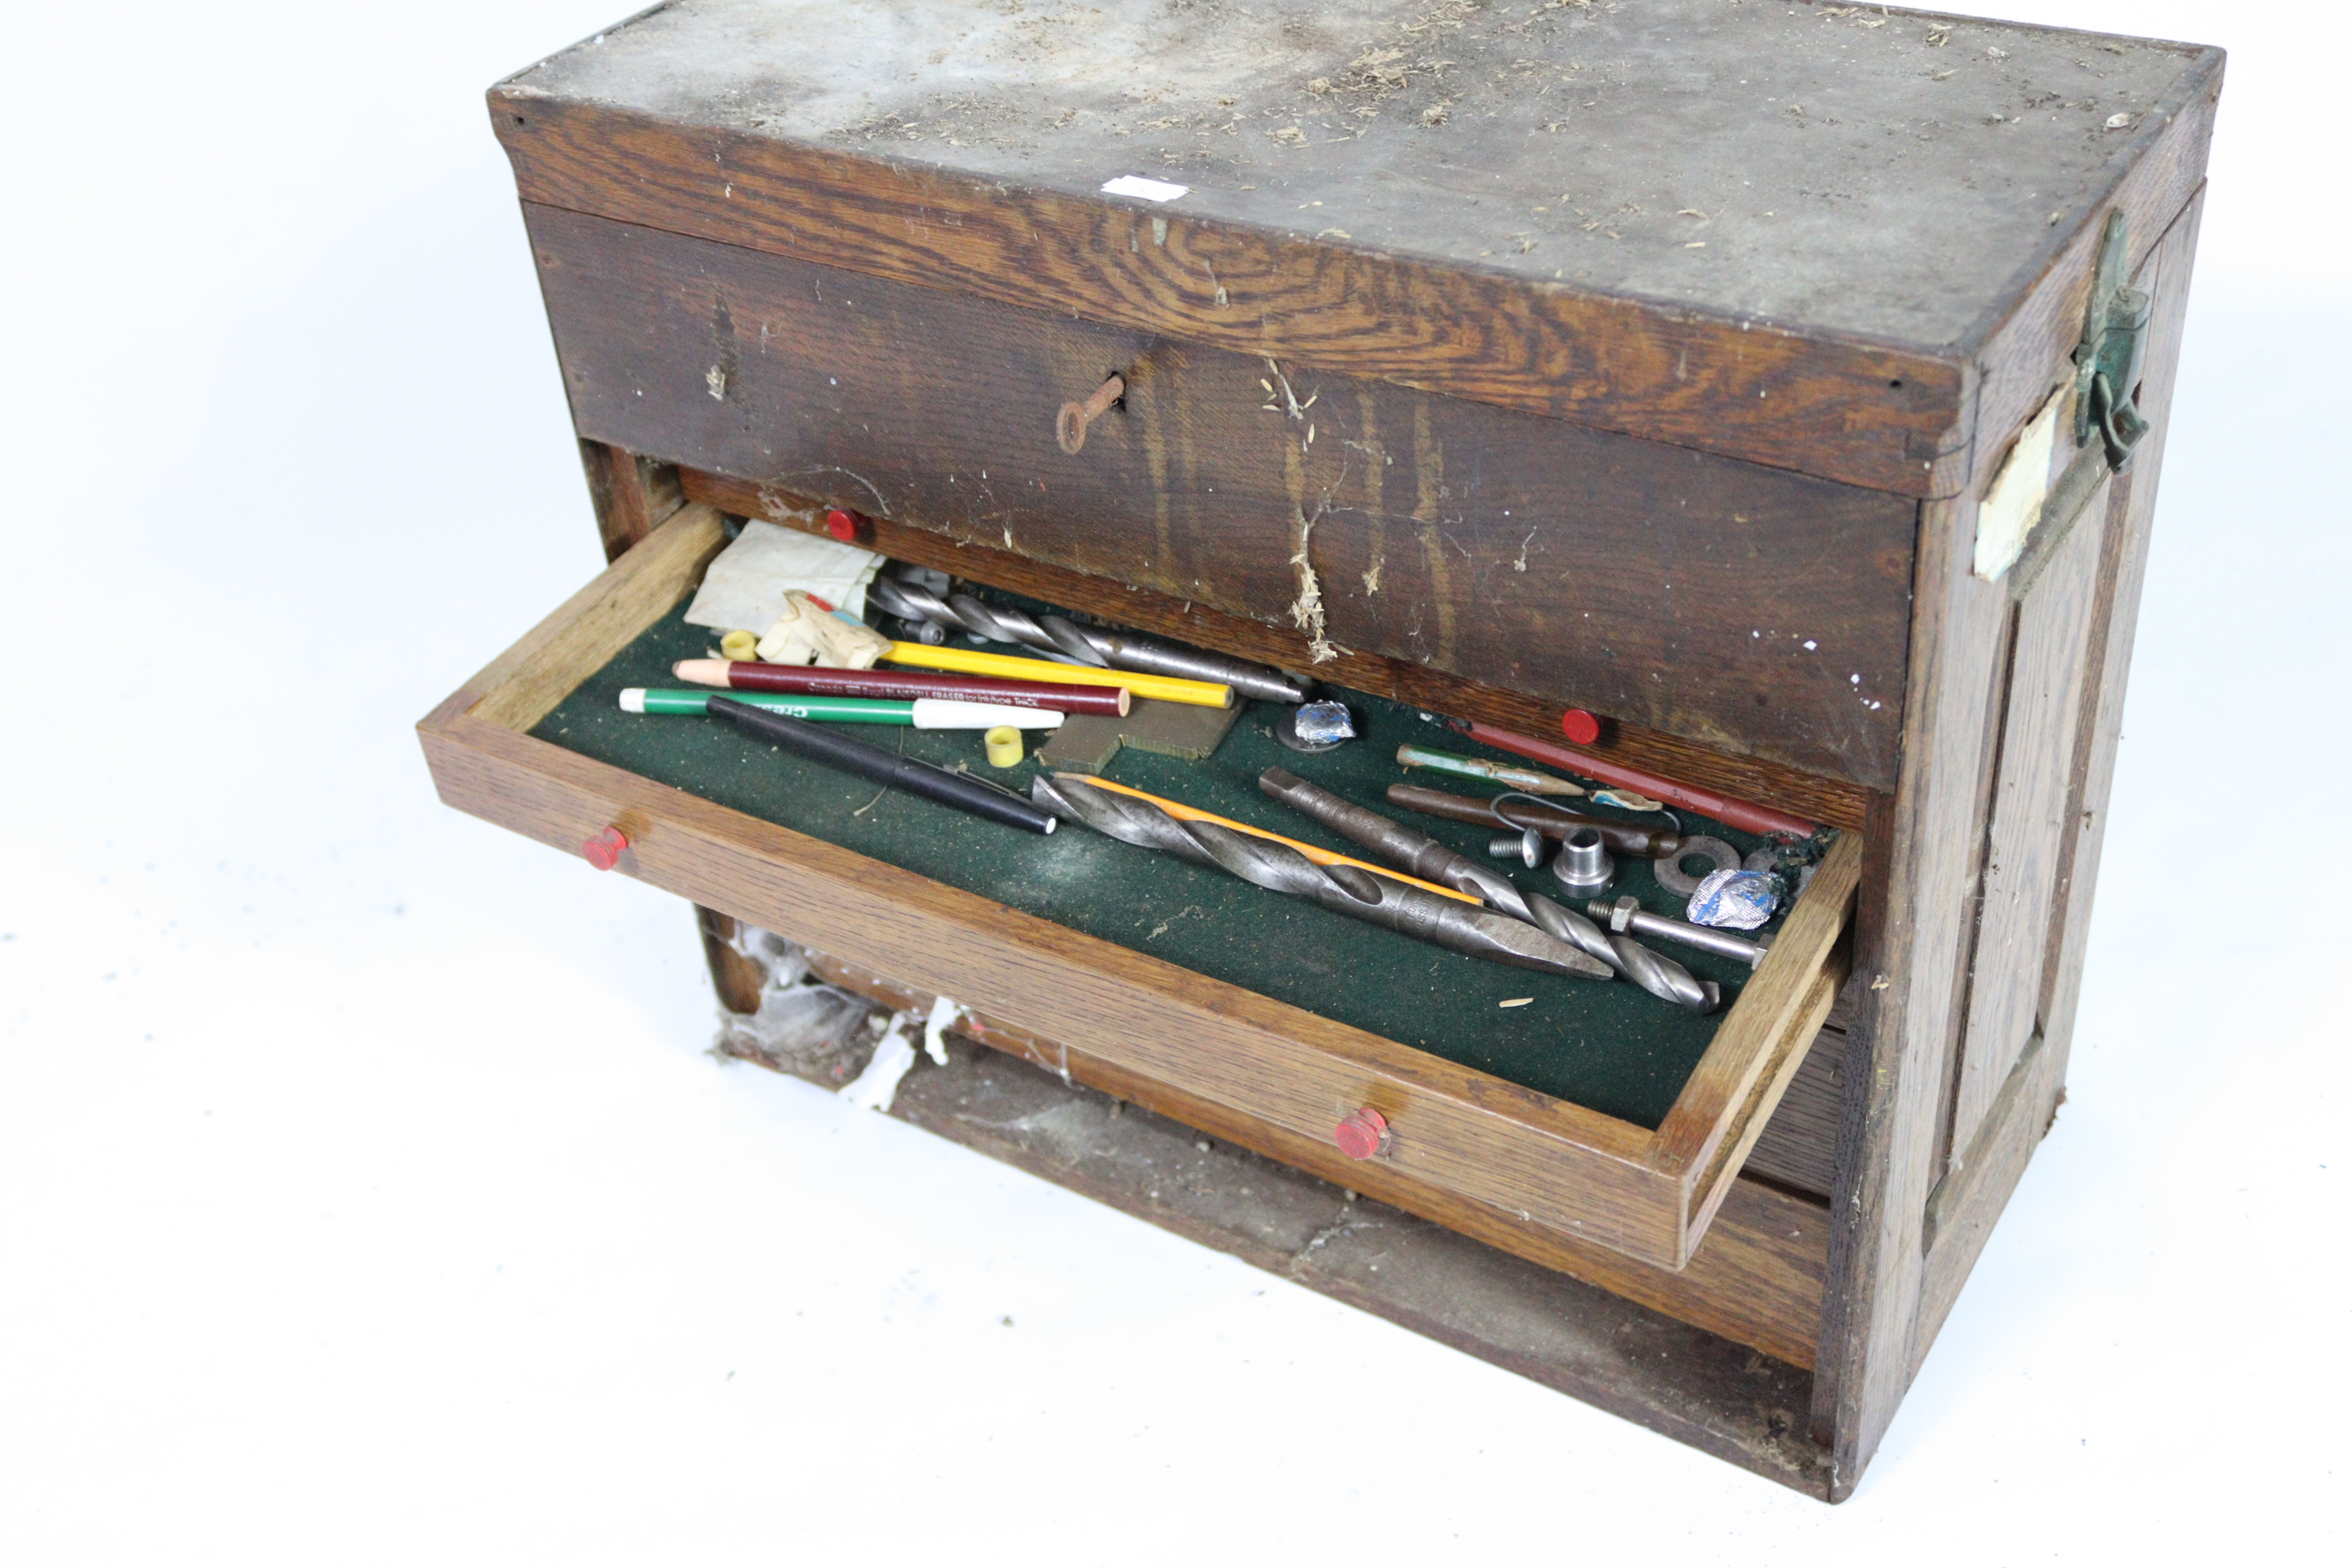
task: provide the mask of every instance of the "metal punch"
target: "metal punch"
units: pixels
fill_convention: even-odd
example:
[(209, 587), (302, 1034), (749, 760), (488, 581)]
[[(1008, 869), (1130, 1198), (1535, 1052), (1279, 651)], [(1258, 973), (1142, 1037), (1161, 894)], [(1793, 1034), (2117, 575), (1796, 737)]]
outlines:
[(1585, 917), (1539, 895), (1527, 895), (1498, 873), (1414, 831), (1276, 767), (1259, 775), (1262, 791), (1415, 876), (1479, 896), (1502, 913), (1529, 924), (1580, 950), (1654, 995), (1704, 1014), (1720, 1005), (1720, 987), (1714, 982), (1698, 980), (1682, 965), (1655, 953), (1620, 932), (1605, 932)]

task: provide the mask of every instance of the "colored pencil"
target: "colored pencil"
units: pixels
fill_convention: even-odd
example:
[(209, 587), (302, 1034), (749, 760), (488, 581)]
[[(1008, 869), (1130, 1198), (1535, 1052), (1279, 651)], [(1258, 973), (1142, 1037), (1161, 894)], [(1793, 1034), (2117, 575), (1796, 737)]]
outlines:
[(1003, 656), (960, 648), (898, 642), (883, 658), (891, 662), (914, 667), (1015, 679), (1126, 688), (1137, 697), (1218, 708), (1233, 706), (1232, 688), (1222, 684)]
[[(1131, 703), (1124, 679), (1110, 687), (1060, 682), (1051, 673), (1039, 680), (874, 669), (861, 670), (711, 659), (688, 659), (673, 665), (673, 677), (683, 682), (722, 689), (845, 698), (953, 700), (1058, 710), (1063, 712), (1125, 716)], [(1038, 668), (1058, 673), (1064, 667), (1037, 660)]]
[(1644, 795), (1754, 834), (1780, 834), (1807, 838), (1818, 831), (1817, 825), (1778, 810), (1738, 800), (1527, 736), (1472, 721), (1465, 732), (1483, 743)]
[[(922, 699), (907, 701), (751, 692), (735, 699), (751, 706), (810, 721), (907, 726), (926, 730), (986, 730), (1004, 726), (1025, 730), (1057, 728), (1066, 716), (1058, 710)], [(708, 690), (632, 688), (621, 691), (618, 704), (625, 711), (667, 715), (705, 715), (709, 699), (722, 694)]]

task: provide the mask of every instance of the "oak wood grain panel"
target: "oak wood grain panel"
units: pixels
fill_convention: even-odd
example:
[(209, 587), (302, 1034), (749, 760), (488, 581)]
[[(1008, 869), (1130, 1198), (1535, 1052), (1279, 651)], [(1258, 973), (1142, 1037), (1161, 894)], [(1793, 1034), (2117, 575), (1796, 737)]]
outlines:
[[(2038, 1012), (2058, 869), (2073, 792), (2075, 748), (2105, 531), (2098, 517), (2079, 521), (2030, 596), (2020, 606), (1981, 900), (1948, 1142), (1957, 1159), (1971, 1142), (2015, 1062), (2039, 1027)], [(2092, 503), (2103, 517), (2104, 496)]]
[[(1760, 964), (1744, 985), (1658, 1131), (1659, 1156), (1672, 1168), (1696, 1172), (1715, 1163), (1725, 1137), (1760, 1132), (1761, 1123), (1736, 1126), (1729, 1109), (1752, 1098), (1760, 1078), (1782, 1065), (1778, 1056), (1791, 1047), (1801, 1058), (1833, 1002), (1842, 968), (1824, 995), (1816, 996), (1834, 948), (1848, 928), (1861, 870), (1864, 845), (1859, 834), (1840, 834)], [(1810, 1011), (1810, 1026), (1794, 1031), (1795, 1020)], [(1789, 1058), (1785, 1068), (1793, 1074), (1797, 1061)]]
[[(1997, 1209), (1988, 1213), (1986, 1199), (1992, 1190), (2013, 1186), (2039, 1140), (2039, 1127), (2027, 1133), (2028, 1121), (2042, 1115), (2040, 1093), (2044, 1038), (2038, 1031), (2025, 1043), (1972, 1132), (1929, 1194), (1922, 1220), (1921, 1247), (1931, 1258), (1954, 1227), (1974, 1215), (1987, 1228)], [(1915, 1370), (1933, 1335), (1915, 1335), (1911, 1356)], [(1933, 1299), (1933, 1289), (1923, 1285), (1922, 1305)]]
[(525, 201), (845, 269), (912, 286), (1051, 310), (1075, 319), (1433, 392), (1914, 497), (1949, 492), (1963, 478), (1973, 373), (1958, 356), (1708, 315), (1691, 307), (1589, 295), (1567, 284), (1540, 285), (1166, 211), (1152, 213), (930, 168), (501, 87), (489, 93), (490, 112)]
[(1961, 950), (1969, 928), (1967, 901), (1958, 895), (1984, 832), (1979, 784), (2000, 669), (1998, 655), (2011, 605), (2005, 586), (1971, 574), (1976, 501), (1970, 498), (1925, 506), (1902, 783), (1896, 793), (1888, 845), (1883, 920), (1857, 961), (1857, 974), (1869, 977), (1849, 1040), (1868, 1075), (1850, 1096), (1840, 1155), (1820, 1368), (1827, 1370), (1833, 1497), (1850, 1495), (1907, 1386), (1909, 1345), (1921, 1283), (1920, 1227), (1934, 1171), (1939, 1110), (1951, 1069), (1947, 1026), (1961, 994)]
[(1847, 974), (1845, 961), (1849, 950), (1842, 944), (1822, 972), (1813, 976), (1780, 1034), (1761, 1055), (1762, 1063), (1741, 1106), (1725, 1120), (1724, 1131), (1710, 1140), (1712, 1152), (1691, 1185), (1685, 1230), (1694, 1240), (1706, 1233), (1778, 1104), (1816, 1038)]
[[(1900, 498), (1403, 389), (1345, 379), (538, 206), (527, 213), (575, 420), (581, 434), (948, 532), (1361, 649), (1875, 788), (1890, 787), (1896, 769), (1916, 507)], [(1055, 415), (1118, 370), (1128, 390), (1074, 456), (1059, 448)]]
[(583, 439), (578, 446), (606, 560), (614, 560), (638, 542), (685, 503), (675, 468), (599, 441)]
[(1963, 1155), (1931, 1194), (1921, 1234), (1925, 1253), (1915, 1330), (1906, 1349), (1906, 1379), (1916, 1377), (1961, 1288), (2050, 1124), (2052, 1107), (2044, 1089), (2049, 1080), (2047, 1052), (2041, 1036), (2034, 1036), (2014, 1067)]
[(1844, 1091), (1845, 1034), (1834, 1015), (1803, 1057), (1774, 1111), (1740, 1169), (1743, 1178), (1761, 1178), (1804, 1194), (1826, 1200), (1834, 1188), (1836, 1148)]
[(821, 950), (849, 952), (1050, 1038), (1091, 1037), (1106, 1058), (1145, 1075), (1187, 1081), (1201, 1093), (1311, 1138), (1361, 1104), (1382, 1110), (1393, 1130), (1388, 1159), (1426, 1180), (1669, 1268), (1684, 1254), (1679, 1184), (1647, 1164), (1648, 1131), (1070, 931), (467, 716), (462, 692), (420, 727), (444, 802), (551, 845), (571, 848), (609, 822), (633, 824), (621, 866), (635, 877)]
[[(1820, 1374), (1832, 1424), (1832, 1499), (1851, 1494), (2048, 1118), (2063, 1058), (2054, 1039), (2037, 1054), (2039, 1079), (1996, 1135), (1977, 1129), (1993, 1172), (1969, 1185), (1968, 1202), (1948, 1215), (1932, 1260), (1923, 1246), (1928, 1197), (1941, 1175), (1946, 1124), (1937, 1109), (1955, 1069), (1948, 1050), (1958, 1009), (1968, 900), (1957, 896), (1987, 829), (1978, 782), (2002, 673), (2007, 584), (1987, 584), (1969, 574), (1974, 502), (1968, 499), (1925, 508), (1904, 789), (1898, 794), (1885, 930), (1869, 961), (1885, 983), (1856, 1018), (1856, 1058), (1870, 1062), (1869, 1076), (1853, 1099), (1841, 1159)], [(2175, 246), (2194, 241), (2193, 201), (2187, 223), (2169, 226), (2161, 254), (2180, 262), (2178, 292), (2165, 293), (2144, 383), (2152, 400), (2168, 399), (2186, 289), (2187, 253)], [(2097, 704), (2119, 710), (2122, 663), (2103, 662)], [(2058, 969), (2062, 988), (2079, 984), (2080, 946)], [(2136, 478), (2088, 503), (2112, 511)], [(2087, 886), (2079, 868), (2068, 878), (2074, 898)]]
[(765, 973), (761, 965), (745, 954), (737, 944), (740, 923), (720, 911), (698, 904), (696, 908), (697, 925), (715, 992), (721, 1007), (731, 1013), (749, 1015), (758, 1011)]
[[(861, 542), (880, 553), (1163, 636), (1285, 668), (1304, 669), (1311, 663), (1307, 637), (1291, 627), (1266, 625), (1123, 583), (1034, 561), (974, 539), (956, 539), (897, 520), (867, 517)], [(1753, 758), (1730, 755), (1622, 721), (1606, 720), (1595, 754), (1796, 813), (1811, 820), (1859, 831), (1865, 822), (1867, 793), (1853, 785)], [(1452, 716), (1538, 735), (1556, 732), (1561, 708), (1402, 660), (1347, 650), (1314, 668), (1322, 679)], [(815, 534), (827, 531), (821, 505), (783, 489), (688, 468), (680, 472), (687, 495), (736, 515), (761, 518)]]
[[(1974, 965), (1975, 945), (1982, 929), (1980, 912), (1992, 849), (1990, 834), (1982, 834), (1964, 862), (1962, 881), (1950, 894), (1964, 909), (1963, 936), (1948, 958), (1954, 971), (1950, 994), (1957, 1001), (1944, 1020), (1945, 1039), (1936, 1050), (1946, 1068), (1934, 1120), (1938, 1140), (1930, 1163), (1940, 1172), (1948, 1158), (1961, 1049), (1967, 1028), (1969, 978)], [(1990, 823), (1999, 783), (2001, 737), (2006, 728), (2008, 697), (2015, 687), (2012, 669), (2018, 616), (2013, 608), (2001, 623), (1986, 658), (1994, 673), (1992, 699), (1984, 704), (1981, 717), (1986, 729), (1975, 746), (1978, 773), (1974, 786), (1974, 821)], [(1955, 740), (1951, 746), (1957, 756), (1961, 745)]]
[(2076, 747), (2077, 784), (2058, 879), (2060, 914), (2052, 922), (2052, 955), (2046, 965), (2042, 1006), (2051, 1094), (2063, 1085), (2072, 1040), (2127, 685), (2189, 302), (2204, 195), (2201, 186), (2135, 281), (2154, 296), (2140, 407), (2154, 427), (2142, 443), (2131, 471), (2116, 480), (2107, 523), (2107, 551), (2112, 565), (2103, 570), (2104, 602), (2093, 641), (2095, 667), (2084, 674), (2084, 731)]
[(680, 510), (467, 683), (465, 689), (479, 698), (478, 716), (486, 722), (522, 731), (534, 724), (670, 608), (726, 542), (722, 516), (713, 508), (694, 504)]
[(1916, 1373), (2036, 1146), (2050, 1128), (2063, 1089), (2078, 1002), (2106, 807), (2117, 756), (2121, 718), (2189, 296), (2202, 198), (2201, 188), (2135, 279), (2154, 296), (2142, 407), (2156, 427), (2143, 442), (2132, 471), (2114, 482), (2105, 514), (2106, 544), (2101, 579), (2101, 615), (2094, 627), (2095, 668), (2084, 675), (2082, 736), (2076, 746), (2076, 792), (2067, 815), (2069, 856), (2061, 859), (2042, 1001), (2042, 1031), (1978, 1131), (1975, 1154), (1944, 1183), (1954, 1184), (1937, 1209), (1908, 1357)]
[[(1330, 1181), (1801, 1367), (1811, 1368), (1819, 1325), (1821, 1273), (1826, 1255), (1826, 1212), (1822, 1205), (1750, 1183), (1734, 1182), (1704, 1239), (1682, 1270), (1670, 1270), (1643, 1264), (1492, 1205), (1460, 1197), (1378, 1161), (1350, 1161), (1328, 1138), (1311, 1139), (1200, 1097), (1177, 1085), (1141, 1077), (1079, 1049), (1009, 1027), (991, 1018), (967, 1016), (956, 1028), (982, 1043)], [(936, 997), (845, 960), (813, 953), (811, 965), (821, 976), (899, 1010), (927, 1015)]]

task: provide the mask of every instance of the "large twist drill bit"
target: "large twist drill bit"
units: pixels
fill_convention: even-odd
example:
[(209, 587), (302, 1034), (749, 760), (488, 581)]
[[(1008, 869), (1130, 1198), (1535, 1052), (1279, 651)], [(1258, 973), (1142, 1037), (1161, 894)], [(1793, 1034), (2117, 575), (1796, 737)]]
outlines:
[(1182, 822), (1144, 801), (1092, 787), (1073, 778), (1036, 778), (1030, 786), (1033, 801), (1064, 820), (1081, 824), (1115, 839), (1215, 868), (1269, 890), (1307, 899), (1329, 910), (1470, 956), (1558, 974), (1603, 980), (1612, 977), (1610, 967), (1577, 947), (1534, 926), (1350, 866), (1320, 867), (1295, 849), (1205, 822)]
[(1360, 806), (1277, 767), (1265, 770), (1259, 780), (1262, 791), (1413, 875), (1481, 897), (1500, 912), (1537, 927), (1610, 966), (1652, 994), (1704, 1015), (1720, 1004), (1720, 988), (1715, 982), (1698, 980), (1684, 966), (1542, 896), (1525, 894), (1500, 874), (1378, 814)]
[(956, 628), (982, 640), (1025, 646), (1084, 665), (1227, 684), (1247, 697), (1296, 704), (1309, 696), (1310, 683), (1273, 669), (1201, 650), (1079, 626), (1057, 615), (1031, 616), (1017, 609), (987, 605), (969, 594), (937, 595), (917, 584), (884, 577), (867, 585), (867, 598), (887, 612), (906, 620)]

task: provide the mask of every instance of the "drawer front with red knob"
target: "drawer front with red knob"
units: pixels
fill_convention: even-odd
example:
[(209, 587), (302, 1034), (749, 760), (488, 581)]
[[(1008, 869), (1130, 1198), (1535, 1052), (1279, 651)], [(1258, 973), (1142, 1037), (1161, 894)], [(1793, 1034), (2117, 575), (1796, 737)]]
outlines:
[(442, 705), (419, 726), (437, 784), (447, 803), (824, 952), (841, 952), (1042, 1038), (1069, 1041), (1123, 1072), (1172, 1087), (1263, 1126), (1395, 1172), (1399, 1179), (1660, 1269), (1688, 1264), (1829, 1008), (1840, 980), (1862, 852), (1859, 835), (1842, 834), (1663, 1121), (1654, 1131), (1517, 1085), (928, 879), (534, 738), (533, 725), (688, 594), (725, 539), (720, 513), (699, 502), (685, 508)]
[(1916, 503), (1897, 496), (1374, 381), (1359, 380), (1033, 310), (536, 205), (527, 213), (579, 432), (616, 446), (1307, 633), (1321, 647), (1375, 653), (1875, 790), (1892, 787), (1902, 724)]

